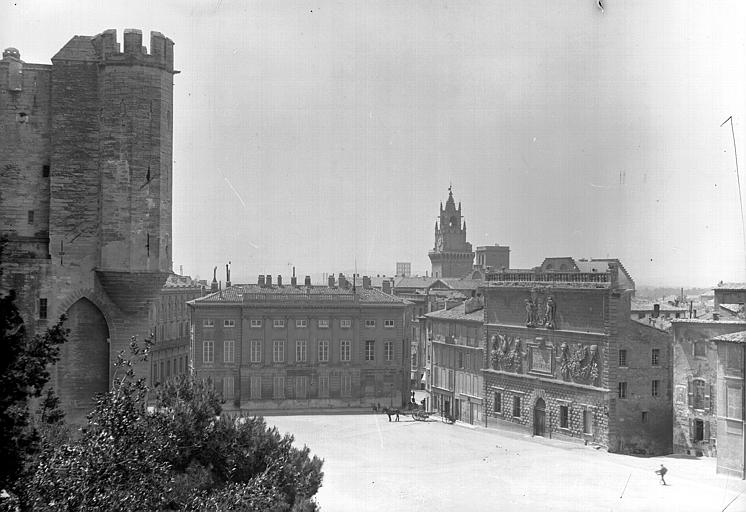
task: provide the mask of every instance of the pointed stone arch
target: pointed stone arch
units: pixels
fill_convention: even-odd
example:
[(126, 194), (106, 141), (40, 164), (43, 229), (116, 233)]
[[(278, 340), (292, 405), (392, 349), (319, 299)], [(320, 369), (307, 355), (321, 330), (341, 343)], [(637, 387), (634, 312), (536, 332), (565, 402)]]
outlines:
[(68, 340), (61, 348), (59, 361), (56, 366), (55, 385), (68, 418), (74, 422), (80, 421), (92, 408), (94, 396), (109, 390), (110, 382), (110, 324), (101, 308), (87, 297), (83, 296), (74, 301), (64, 311), (67, 318), (65, 326), (70, 330)]

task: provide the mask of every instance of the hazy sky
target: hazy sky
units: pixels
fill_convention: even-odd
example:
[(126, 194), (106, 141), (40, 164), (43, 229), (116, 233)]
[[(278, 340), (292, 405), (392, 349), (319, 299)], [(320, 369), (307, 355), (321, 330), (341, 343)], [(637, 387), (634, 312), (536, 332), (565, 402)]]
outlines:
[(411, 261), (414, 271), (428, 270), (434, 223), (450, 182), (468, 223), (467, 239), (474, 245), (510, 245), (512, 267), (539, 265), (545, 256), (619, 257), (638, 284), (703, 285), (746, 279), (746, 266), (731, 131), (720, 123), (733, 114), (738, 148), (746, 156), (746, 8), (742, 1), (686, 1), (606, 0), (603, 14), (594, 0), (334, 2), (154, 1), (87, 2), (2, 1), (0, 9), (0, 47), (16, 46), (25, 62), (46, 63), (74, 35), (92, 35), (114, 27), (121, 43), (124, 28), (140, 28), (148, 45), (150, 29), (160, 31), (175, 42), (174, 137), (174, 269), (208, 278), (213, 266), (232, 261), (232, 281), (255, 281), (257, 273), (289, 274), (293, 264), (300, 275), (358, 268), (359, 273), (395, 273), (395, 261)]

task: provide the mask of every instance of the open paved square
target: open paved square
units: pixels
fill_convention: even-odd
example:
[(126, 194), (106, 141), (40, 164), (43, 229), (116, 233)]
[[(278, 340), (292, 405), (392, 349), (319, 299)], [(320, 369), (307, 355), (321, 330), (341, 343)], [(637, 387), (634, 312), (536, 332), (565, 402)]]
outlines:
[[(436, 417), (420, 422), (402, 414), (400, 422), (389, 422), (386, 415), (359, 415), (278, 416), (265, 418), (282, 432), (292, 432), (298, 445), (307, 444), (314, 454), (324, 458), (324, 483), (317, 496), (323, 512), (350, 511), (488, 511), (548, 510), (553, 511), (723, 511), (731, 512), (746, 510), (746, 481), (715, 474), (715, 459), (672, 456), (642, 458), (612, 454), (583, 445), (543, 438), (533, 438), (527, 433), (443, 423)], [(666, 486), (661, 485), (655, 471), (663, 463), (669, 469)]]

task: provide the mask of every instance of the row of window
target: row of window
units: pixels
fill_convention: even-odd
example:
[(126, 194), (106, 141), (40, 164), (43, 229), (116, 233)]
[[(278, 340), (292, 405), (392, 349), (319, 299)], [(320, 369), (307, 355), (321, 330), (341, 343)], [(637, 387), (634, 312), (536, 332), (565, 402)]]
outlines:
[(187, 356), (179, 356), (178, 358), (158, 361), (153, 362), (152, 380), (155, 382), (162, 382), (174, 375), (178, 375), (185, 374), (188, 370), (188, 365)]
[[(285, 319), (273, 319), (273, 328), (286, 328), (286, 323)], [(331, 322), (327, 319), (317, 319), (317, 328), (329, 328)], [(295, 324), (296, 328), (304, 328), (308, 327), (308, 319), (296, 319)], [(263, 324), (262, 319), (251, 319), (250, 324), (251, 328), (261, 328)], [(349, 319), (340, 319), (340, 328), (350, 328), (353, 322)], [(363, 322), (366, 328), (376, 328), (376, 320), (372, 319), (367, 319)], [(230, 328), (235, 327), (235, 320), (226, 318), (223, 322), (223, 327)], [(215, 323), (214, 319), (203, 319), (203, 327), (208, 328), (214, 327)], [(384, 328), (395, 328), (395, 321), (387, 318), (384, 322)]]
[[(308, 398), (309, 386), (309, 378), (306, 376), (297, 376), (293, 378), (291, 390), (294, 394), (294, 398), (299, 399)], [(283, 376), (274, 376), (272, 380), (272, 399), (282, 399), (286, 398), (286, 378)], [(257, 400), (264, 398), (271, 398), (262, 395), (262, 376), (259, 375), (250, 377), (250, 399)], [(318, 388), (317, 393), (319, 398), (325, 398), (330, 396), (330, 380), (329, 375), (318, 375)], [(352, 394), (352, 375), (345, 373), (340, 376), (340, 396), (349, 398)], [(225, 379), (233, 380), (233, 376)], [(224, 398), (228, 398), (224, 393)]]
[[(593, 415), (593, 411), (587, 407), (583, 407), (581, 411), (583, 424), (583, 433), (588, 434), (592, 434)], [(559, 405), (559, 428), (569, 429), (570, 409), (569, 405)], [(493, 411), (498, 414), (503, 414), (504, 407), (503, 402), (503, 392), (494, 392)], [(519, 418), (522, 416), (521, 405), (521, 396), (517, 395), (513, 395), (512, 400), (512, 409), (511, 413), (514, 418)]]
[[(628, 354), (627, 349), (619, 349), (619, 367), (628, 367)], [(651, 350), (651, 366), (660, 366), (660, 349), (655, 348)]]
[[(282, 363), (286, 361), (286, 340), (273, 340), (272, 363)], [(295, 362), (308, 362), (308, 345), (307, 340), (295, 340)], [(250, 340), (250, 363), (262, 363), (262, 340)], [(235, 363), (235, 340), (224, 340), (223, 345), (223, 363)], [(351, 350), (352, 344), (351, 340), (339, 340), (339, 361), (351, 361)], [(318, 340), (318, 362), (329, 362), (330, 340)], [(203, 345), (203, 363), (214, 363), (214, 340), (204, 340)], [(375, 361), (375, 340), (366, 340), (364, 348), (364, 361)], [(384, 341), (384, 361), (394, 361), (394, 343), (390, 341)]]
[[(628, 389), (627, 382), (618, 382), (618, 398), (623, 399), (628, 398)], [(651, 396), (656, 397), (660, 396), (660, 380), (651, 380)]]

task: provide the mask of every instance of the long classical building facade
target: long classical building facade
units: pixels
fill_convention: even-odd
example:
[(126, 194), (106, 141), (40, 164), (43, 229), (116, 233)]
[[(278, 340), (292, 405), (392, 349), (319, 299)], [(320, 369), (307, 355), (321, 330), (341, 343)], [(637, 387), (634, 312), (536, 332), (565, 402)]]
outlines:
[(254, 413), (295, 410), (369, 408), (374, 405), (399, 407), (406, 403), (410, 395), (410, 343), (407, 329), (412, 311), (408, 301), (369, 287), (354, 287), (345, 280), (338, 284), (331, 280), (328, 286), (312, 286), (308, 277), (303, 285), (297, 285), (294, 280), (283, 286), (280, 275), (274, 285), (271, 276), (260, 276), (257, 284), (233, 286), (190, 302), (192, 336), (190, 361), (196, 377), (212, 379), (226, 402), (226, 407)]
[(484, 373), (486, 406), (489, 422), (506, 421), (523, 425), (535, 435), (561, 437), (599, 445), (619, 453), (662, 454), (671, 452), (671, 418), (670, 335), (630, 320), (630, 301), (635, 284), (617, 260), (574, 261), (570, 258), (546, 259), (542, 266), (527, 271), (511, 270), (490, 273), (482, 292), (485, 298), (485, 333), (487, 349)]

